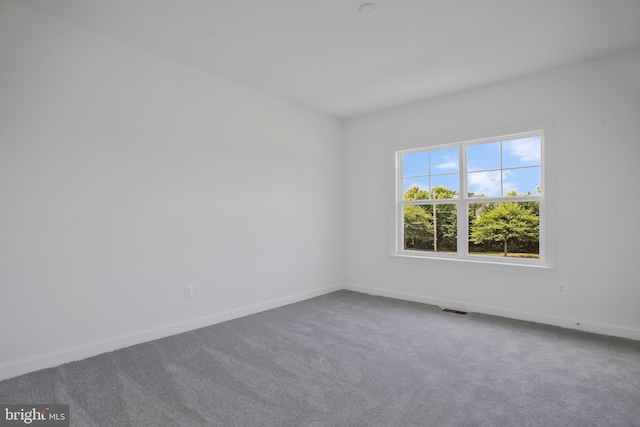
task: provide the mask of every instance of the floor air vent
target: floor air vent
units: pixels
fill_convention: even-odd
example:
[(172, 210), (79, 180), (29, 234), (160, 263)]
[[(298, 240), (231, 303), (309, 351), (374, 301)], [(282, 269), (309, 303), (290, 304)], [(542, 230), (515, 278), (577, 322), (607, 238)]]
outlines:
[(468, 313), (468, 312), (456, 310), (450, 309), (445, 309), (441, 310), (448, 313), (451, 313), (463, 315), (467, 315)]

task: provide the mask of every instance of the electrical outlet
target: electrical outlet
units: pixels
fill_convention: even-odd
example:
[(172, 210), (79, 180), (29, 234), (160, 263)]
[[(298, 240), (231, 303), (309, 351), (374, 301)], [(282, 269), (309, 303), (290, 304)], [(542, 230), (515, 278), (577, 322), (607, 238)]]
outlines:
[(184, 297), (186, 298), (193, 297), (194, 295), (194, 286), (192, 285), (185, 285), (184, 290)]
[(561, 294), (567, 294), (567, 284), (563, 282), (558, 282), (557, 285), (557, 292)]

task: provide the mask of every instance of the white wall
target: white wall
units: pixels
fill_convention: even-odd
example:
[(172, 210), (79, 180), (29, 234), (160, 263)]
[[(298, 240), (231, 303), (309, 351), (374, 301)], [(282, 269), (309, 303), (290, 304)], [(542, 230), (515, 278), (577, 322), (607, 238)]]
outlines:
[[(342, 272), (341, 125), (338, 121), (91, 33), (7, 0), (0, 2), (0, 379), (104, 351), (324, 293), (340, 285)], [(195, 285), (195, 298), (183, 298), (183, 285)]]
[[(640, 177), (640, 51), (631, 51), (561, 69), (350, 120), (345, 123), (344, 190), (345, 216), (345, 279), (351, 289), (457, 307), (470, 310), (583, 329), (589, 331), (640, 339), (639, 214), (640, 208), (637, 197)], [(555, 180), (555, 269), (545, 274), (524, 274), (449, 263), (410, 264), (393, 261), (389, 256), (391, 252), (394, 172), (394, 151), (455, 140), (456, 136), (484, 133), (547, 120), (554, 122)], [(556, 293), (556, 282), (566, 282), (568, 291), (566, 295)], [(367, 262), (372, 264), (371, 272), (364, 269)]]

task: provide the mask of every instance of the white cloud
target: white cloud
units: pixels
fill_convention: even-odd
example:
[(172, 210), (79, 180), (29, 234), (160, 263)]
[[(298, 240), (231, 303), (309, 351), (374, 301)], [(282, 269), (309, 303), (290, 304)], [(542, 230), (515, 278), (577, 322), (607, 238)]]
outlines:
[(540, 145), (540, 138), (536, 136), (507, 142), (503, 144), (503, 148), (507, 153), (517, 157), (520, 161), (528, 163), (540, 163), (541, 154)]
[(442, 163), (433, 166), (437, 169), (441, 169), (456, 170), (458, 169), (458, 162), (452, 161), (447, 161)]
[(501, 185), (501, 171), (484, 171), (480, 172), (469, 173), (467, 176), (468, 182), (468, 191), (477, 195), (482, 194), (486, 196), (496, 196), (500, 195)]
[(504, 193), (505, 195), (508, 191), (515, 190), (517, 191), (517, 183), (513, 182), (509, 179), (513, 178), (513, 174), (514, 175), (512, 170), (504, 170), (503, 173), (503, 187)]

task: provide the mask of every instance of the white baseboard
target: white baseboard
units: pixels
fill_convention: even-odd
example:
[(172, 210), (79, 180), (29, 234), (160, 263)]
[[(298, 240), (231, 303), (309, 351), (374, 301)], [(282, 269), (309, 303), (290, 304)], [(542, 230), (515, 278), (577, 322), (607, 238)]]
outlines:
[(439, 307), (479, 313), (539, 323), (599, 334), (635, 340), (640, 340), (640, 329), (631, 328), (592, 322), (587, 322), (577, 319), (564, 318), (502, 308), (493, 306), (471, 303), (450, 299), (433, 297), (369, 287), (352, 284), (345, 284), (344, 289), (357, 292), (434, 305)]
[(283, 306), (344, 289), (357, 292), (428, 304), (448, 308), (534, 322), (594, 333), (636, 340), (640, 340), (640, 330), (637, 329), (538, 314), (467, 302), (450, 299), (433, 297), (351, 284), (344, 284), (327, 287), (232, 310), (122, 336), (98, 341), (14, 361), (0, 364), (0, 380), (11, 378), (27, 373), (98, 355), (103, 353), (204, 327)]
[(265, 302), (182, 322), (104, 340), (97, 341), (77, 346), (22, 359), (6, 363), (0, 364), (0, 380), (7, 379), (38, 370), (57, 366), (66, 363), (87, 358), (126, 347), (212, 325), (294, 303), (343, 289), (342, 285), (335, 285), (329, 287), (305, 292)]

